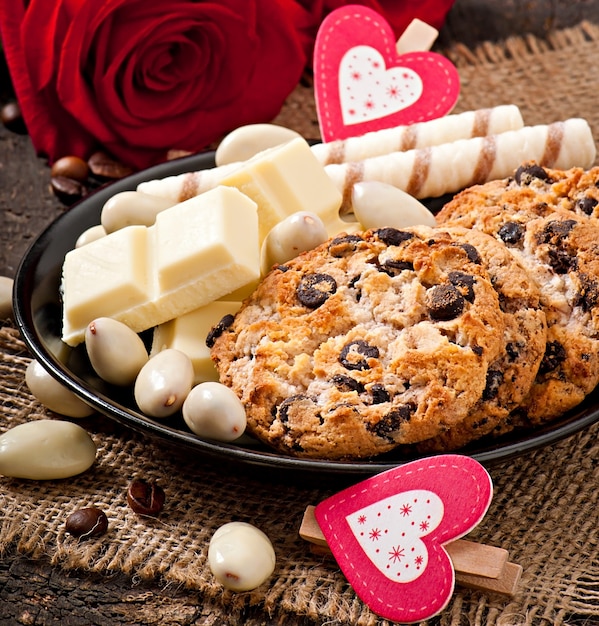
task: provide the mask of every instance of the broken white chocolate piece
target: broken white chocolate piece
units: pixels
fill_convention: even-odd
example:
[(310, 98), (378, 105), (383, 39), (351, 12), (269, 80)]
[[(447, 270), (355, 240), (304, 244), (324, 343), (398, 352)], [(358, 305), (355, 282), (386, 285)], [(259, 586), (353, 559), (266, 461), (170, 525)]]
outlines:
[(339, 215), (341, 195), (326, 174), (323, 167), (313, 155), (307, 142), (301, 138), (296, 138), (282, 145), (262, 152), (246, 162), (236, 170), (221, 180), (220, 185), (235, 187), (256, 202), (258, 208), (259, 234), (260, 243), (264, 240), (272, 228), (291, 214), (302, 211), (311, 211), (322, 219), (327, 229), (331, 228), (337, 232), (343, 227)]
[(566, 169), (576, 166), (587, 168), (593, 164), (596, 152), (595, 144), (589, 124), (583, 119), (575, 118), (547, 125), (528, 127), (495, 135), (462, 140), (421, 149), (394, 153), (357, 162), (329, 165), (324, 168), (344, 197), (341, 213), (351, 211), (351, 192), (354, 184), (363, 181), (377, 181), (387, 183), (405, 191), (417, 198), (437, 197), (447, 193), (455, 192), (472, 185), (510, 176), (523, 162), (533, 160), (544, 166), (562, 169)]
[(154, 330), (150, 357), (165, 349), (176, 349), (186, 354), (191, 360), (194, 371), (194, 385), (206, 381), (219, 381), (218, 373), (210, 357), (210, 350), (206, 343), (206, 339), (211, 329), (219, 323), (225, 315), (234, 315), (239, 309), (242, 303), (231, 301), (216, 301), (193, 311), (157, 326)]
[(111, 317), (126, 324), (137, 333), (194, 310), (258, 279), (260, 274), (260, 250), (258, 240), (258, 221), (255, 203), (236, 189), (229, 187), (218, 187), (212, 191), (160, 212), (153, 227), (129, 226), (67, 253), (63, 266), (63, 342), (73, 346), (82, 342), (86, 326), (97, 317)]
[(520, 111), (516, 105), (501, 105), (496, 107), (464, 112), (409, 125), (393, 127), (367, 133), (363, 135), (314, 145), (311, 150), (323, 165), (356, 161), (391, 153), (400, 152), (471, 138), (501, 133), (522, 128), (524, 124)]

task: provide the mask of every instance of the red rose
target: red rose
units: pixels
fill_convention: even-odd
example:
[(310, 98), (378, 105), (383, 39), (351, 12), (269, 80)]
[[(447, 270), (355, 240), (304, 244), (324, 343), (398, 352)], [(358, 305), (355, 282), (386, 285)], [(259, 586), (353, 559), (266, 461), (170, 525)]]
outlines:
[(126, 163), (141, 168), (163, 160), (169, 148), (198, 151), (239, 125), (272, 120), (297, 83), (307, 60), (295, 22), (299, 5), (285, 0), (30, 0), (0, 0), (0, 24), (2, 40), (15, 89), (35, 149), (52, 160), (68, 154), (86, 157), (101, 146)]

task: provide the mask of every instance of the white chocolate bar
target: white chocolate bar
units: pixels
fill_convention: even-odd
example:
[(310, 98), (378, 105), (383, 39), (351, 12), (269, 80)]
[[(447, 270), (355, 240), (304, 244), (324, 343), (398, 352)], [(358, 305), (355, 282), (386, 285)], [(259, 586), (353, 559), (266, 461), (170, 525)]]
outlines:
[(260, 278), (260, 253), (256, 204), (236, 189), (227, 187), (218, 187), (212, 191), (158, 213), (154, 226), (129, 226), (67, 253), (63, 266), (63, 342), (73, 346), (83, 341), (86, 327), (96, 317), (111, 317), (126, 324), (138, 333), (201, 307)]
[(452, 142), (457, 140), (496, 134), (521, 128), (525, 126), (520, 111), (516, 105), (502, 105), (496, 107), (450, 115), (424, 122), (374, 131), (360, 136), (314, 145), (311, 149), (323, 165), (358, 161), (395, 152), (399, 152)]
[(337, 232), (345, 226), (339, 218), (339, 208), (341, 204), (341, 195), (326, 175), (323, 167), (314, 156), (307, 142), (300, 137), (278, 146), (263, 151), (241, 164), (229, 165), (140, 184), (137, 191), (158, 195), (171, 194), (181, 201), (205, 192), (216, 184), (235, 187), (256, 202), (258, 209), (260, 243), (273, 226), (291, 214), (300, 211), (310, 211), (320, 216), (330, 232)]
[(210, 350), (206, 344), (206, 339), (210, 330), (227, 314), (235, 314), (239, 309), (242, 303), (231, 301), (215, 301), (179, 317), (159, 325), (154, 330), (150, 357), (165, 349), (176, 349), (186, 354), (191, 360), (194, 370), (194, 384), (207, 381), (219, 381), (218, 373), (210, 357)]
[(260, 244), (275, 225), (293, 213), (309, 210), (319, 216), (328, 228), (332, 222), (337, 233), (342, 226), (339, 217), (339, 208), (341, 204), (341, 195), (326, 174), (323, 167), (314, 156), (307, 142), (300, 137), (281, 145), (264, 151), (244, 163), (221, 180), (219, 184), (237, 188), (257, 204), (259, 224)]
[(378, 181), (390, 184), (403, 190), (417, 198), (437, 197), (447, 193), (455, 192), (472, 185), (510, 176), (524, 161), (533, 160), (544, 166), (565, 169), (577, 166), (584, 168), (592, 167), (596, 154), (596, 149), (590, 126), (584, 119), (574, 118), (552, 124), (528, 127), (495, 135), (466, 139), (421, 149), (394, 153), (357, 162), (327, 165), (324, 169), (344, 196), (342, 213), (351, 210), (351, 191), (354, 184), (361, 181)]
[[(522, 115), (516, 105), (502, 105), (493, 108), (450, 115), (435, 120), (368, 133), (362, 136), (339, 141), (313, 145), (310, 150), (322, 165), (333, 163), (357, 161), (393, 152), (419, 148), (453, 141), (458, 139), (499, 133), (523, 127)], [(170, 199), (174, 203), (181, 202), (215, 187), (244, 163), (230, 163), (217, 167), (144, 182), (138, 185), (137, 191)]]

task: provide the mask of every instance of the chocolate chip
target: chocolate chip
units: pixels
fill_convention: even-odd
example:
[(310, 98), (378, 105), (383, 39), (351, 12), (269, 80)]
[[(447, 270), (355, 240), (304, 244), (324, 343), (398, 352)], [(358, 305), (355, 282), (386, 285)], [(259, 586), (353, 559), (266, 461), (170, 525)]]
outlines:
[(312, 402), (309, 397), (304, 394), (295, 394), (283, 400), (279, 406), (277, 411), (279, 419), (283, 423), (287, 423), (289, 419), (289, 412), (292, 407), (300, 403)]
[(596, 280), (586, 274), (582, 273), (578, 275), (579, 281), (578, 293), (574, 304), (581, 307), (586, 313), (599, 304), (599, 285)]
[(518, 168), (515, 173), (515, 179), (518, 184), (522, 186), (524, 185), (528, 185), (535, 179), (551, 182), (549, 175), (544, 168), (537, 164), (526, 164)]
[(375, 233), (382, 242), (389, 246), (398, 246), (405, 241), (412, 239), (414, 236), (412, 233), (388, 227), (386, 228), (377, 229)]
[(127, 502), (131, 509), (137, 514), (151, 516), (156, 516), (162, 511), (165, 500), (165, 492), (160, 486), (153, 482), (148, 482), (142, 479), (135, 479), (130, 483), (127, 493)]
[(524, 226), (516, 222), (509, 221), (502, 225), (497, 234), (506, 245), (517, 245), (522, 239), (524, 235)]
[(372, 398), (372, 404), (379, 404), (384, 403), (390, 401), (390, 395), (389, 393), (382, 384), (374, 383), (370, 390)]
[(466, 253), (470, 261), (476, 264), (482, 264), (482, 259), (476, 247), (468, 243), (460, 244), (460, 246)]
[(297, 287), (296, 292), (297, 298), (304, 306), (314, 309), (320, 307), (337, 289), (337, 284), (334, 278), (328, 274), (320, 273), (307, 274), (302, 277)]
[(418, 407), (412, 402), (408, 402), (397, 407), (382, 417), (380, 421), (375, 424), (368, 425), (367, 428), (378, 436), (384, 438), (390, 438), (389, 436), (399, 431), (402, 424), (409, 421)]
[(74, 511), (67, 519), (65, 523), (65, 528), (66, 532), (80, 539), (85, 539), (105, 534), (108, 528), (108, 520), (106, 515), (103, 511), (96, 507), (88, 507)]
[(565, 348), (559, 342), (555, 341), (546, 343), (546, 350), (539, 368), (539, 373), (544, 374), (551, 372), (558, 368), (566, 359), (567, 354)]
[(455, 286), (450, 284), (432, 286), (427, 292), (426, 297), (430, 317), (434, 320), (439, 321), (445, 321), (456, 318), (463, 312), (465, 305), (465, 298)]
[(593, 214), (594, 210), (598, 203), (597, 199), (587, 196), (577, 199), (575, 206), (575, 210), (576, 210), (590, 216)]
[(343, 235), (333, 238), (329, 244), (328, 249), (331, 256), (338, 258), (353, 253), (356, 249), (358, 244), (364, 241), (359, 235)]
[(566, 238), (577, 224), (577, 220), (552, 220), (546, 224), (545, 228), (535, 237), (540, 244), (552, 244), (557, 245), (561, 244), (563, 239)]
[(227, 314), (208, 332), (205, 343), (208, 348), (212, 348), (214, 346), (216, 339), (222, 335), (233, 323), (235, 319), (233, 314)]
[(506, 352), (509, 358), (512, 362), (516, 360), (519, 357), (520, 351), (518, 344), (514, 342), (508, 342), (506, 345)]
[(478, 356), (482, 356), (484, 352), (483, 348), (480, 346), (475, 345), (470, 349)]
[(373, 346), (362, 340), (355, 340), (345, 345), (342, 350), (339, 357), (339, 361), (346, 369), (353, 370), (362, 370), (371, 369), (367, 359), (372, 358), (379, 358), (379, 351), (377, 347)]
[(350, 392), (354, 391), (361, 394), (364, 390), (363, 384), (347, 375), (337, 374), (331, 379), (333, 384), (341, 391), (346, 392)]
[(378, 265), (379, 270), (385, 272), (391, 277), (399, 275), (401, 272), (406, 270), (413, 271), (414, 267), (412, 263), (407, 261), (403, 261), (391, 259), (386, 259), (383, 263)]
[(552, 248), (548, 250), (549, 264), (556, 274), (564, 274), (570, 271), (576, 270), (579, 261), (567, 251), (557, 248)]
[(472, 303), (475, 298), (474, 285), (476, 281), (475, 277), (460, 271), (451, 271), (448, 275), (449, 282), (456, 287), (466, 300)]
[(486, 385), (482, 395), (482, 400), (488, 401), (492, 400), (496, 398), (500, 387), (503, 382), (504, 377), (502, 372), (498, 370), (493, 369), (489, 369), (487, 373), (486, 380)]

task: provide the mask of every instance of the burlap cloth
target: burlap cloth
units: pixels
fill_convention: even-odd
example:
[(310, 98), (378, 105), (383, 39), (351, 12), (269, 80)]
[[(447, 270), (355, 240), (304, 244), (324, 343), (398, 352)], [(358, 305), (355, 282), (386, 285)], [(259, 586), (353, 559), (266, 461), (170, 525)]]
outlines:
[[(363, 625), (383, 624), (357, 598), (334, 563), (310, 555), (297, 533), (306, 504), (315, 504), (335, 490), (330, 486), (289, 482), (274, 475), (254, 477), (241, 468), (224, 468), (117, 426), (105, 418), (95, 417), (81, 421), (99, 446), (96, 465), (80, 477), (56, 482), (31, 482), (0, 477), (0, 550), (15, 549), (33, 557), (46, 557), (58, 566), (102, 572), (122, 571), (134, 577), (152, 577), (165, 583), (177, 583), (199, 592), (212, 610), (214, 624), (239, 624), (248, 605), (262, 605), (266, 615), (285, 621), (285, 616), (308, 616), (320, 623)], [(510, 559), (524, 567), (518, 594), (512, 599), (457, 589), (449, 608), (428, 624), (450, 625), (599, 624), (599, 449), (597, 425), (562, 442), (489, 469), (495, 485), (494, 500), (484, 521), (470, 534), (471, 539), (510, 549)], [(542, 41), (532, 38), (516, 38), (470, 50), (457, 46), (445, 51), (459, 67), (463, 89), (456, 111), (507, 103), (519, 104), (527, 124), (544, 123), (576, 115), (587, 118), (598, 136), (599, 118), (597, 69), (599, 65), (599, 27), (583, 24)], [(254, 592), (239, 595), (226, 592), (212, 578), (206, 562), (208, 541), (219, 525), (232, 520), (250, 521), (265, 531), (275, 545), (278, 561), (272, 580)], [(29, 394), (23, 382), (28, 356), (15, 328), (6, 325), (0, 329), (0, 430), (47, 415)], [(137, 476), (156, 480), (167, 492), (167, 505), (158, 520), (139, 518), (128, 508), (125, 497), (128, 481)], [(75, 508), (94, 504), (105, 510), (111, 523), (107, 536), (80, 543), (64, 533), (64, 518)], [(310, 86), (298, 87), (278, 119), (309, 137), (319, 136)]]

